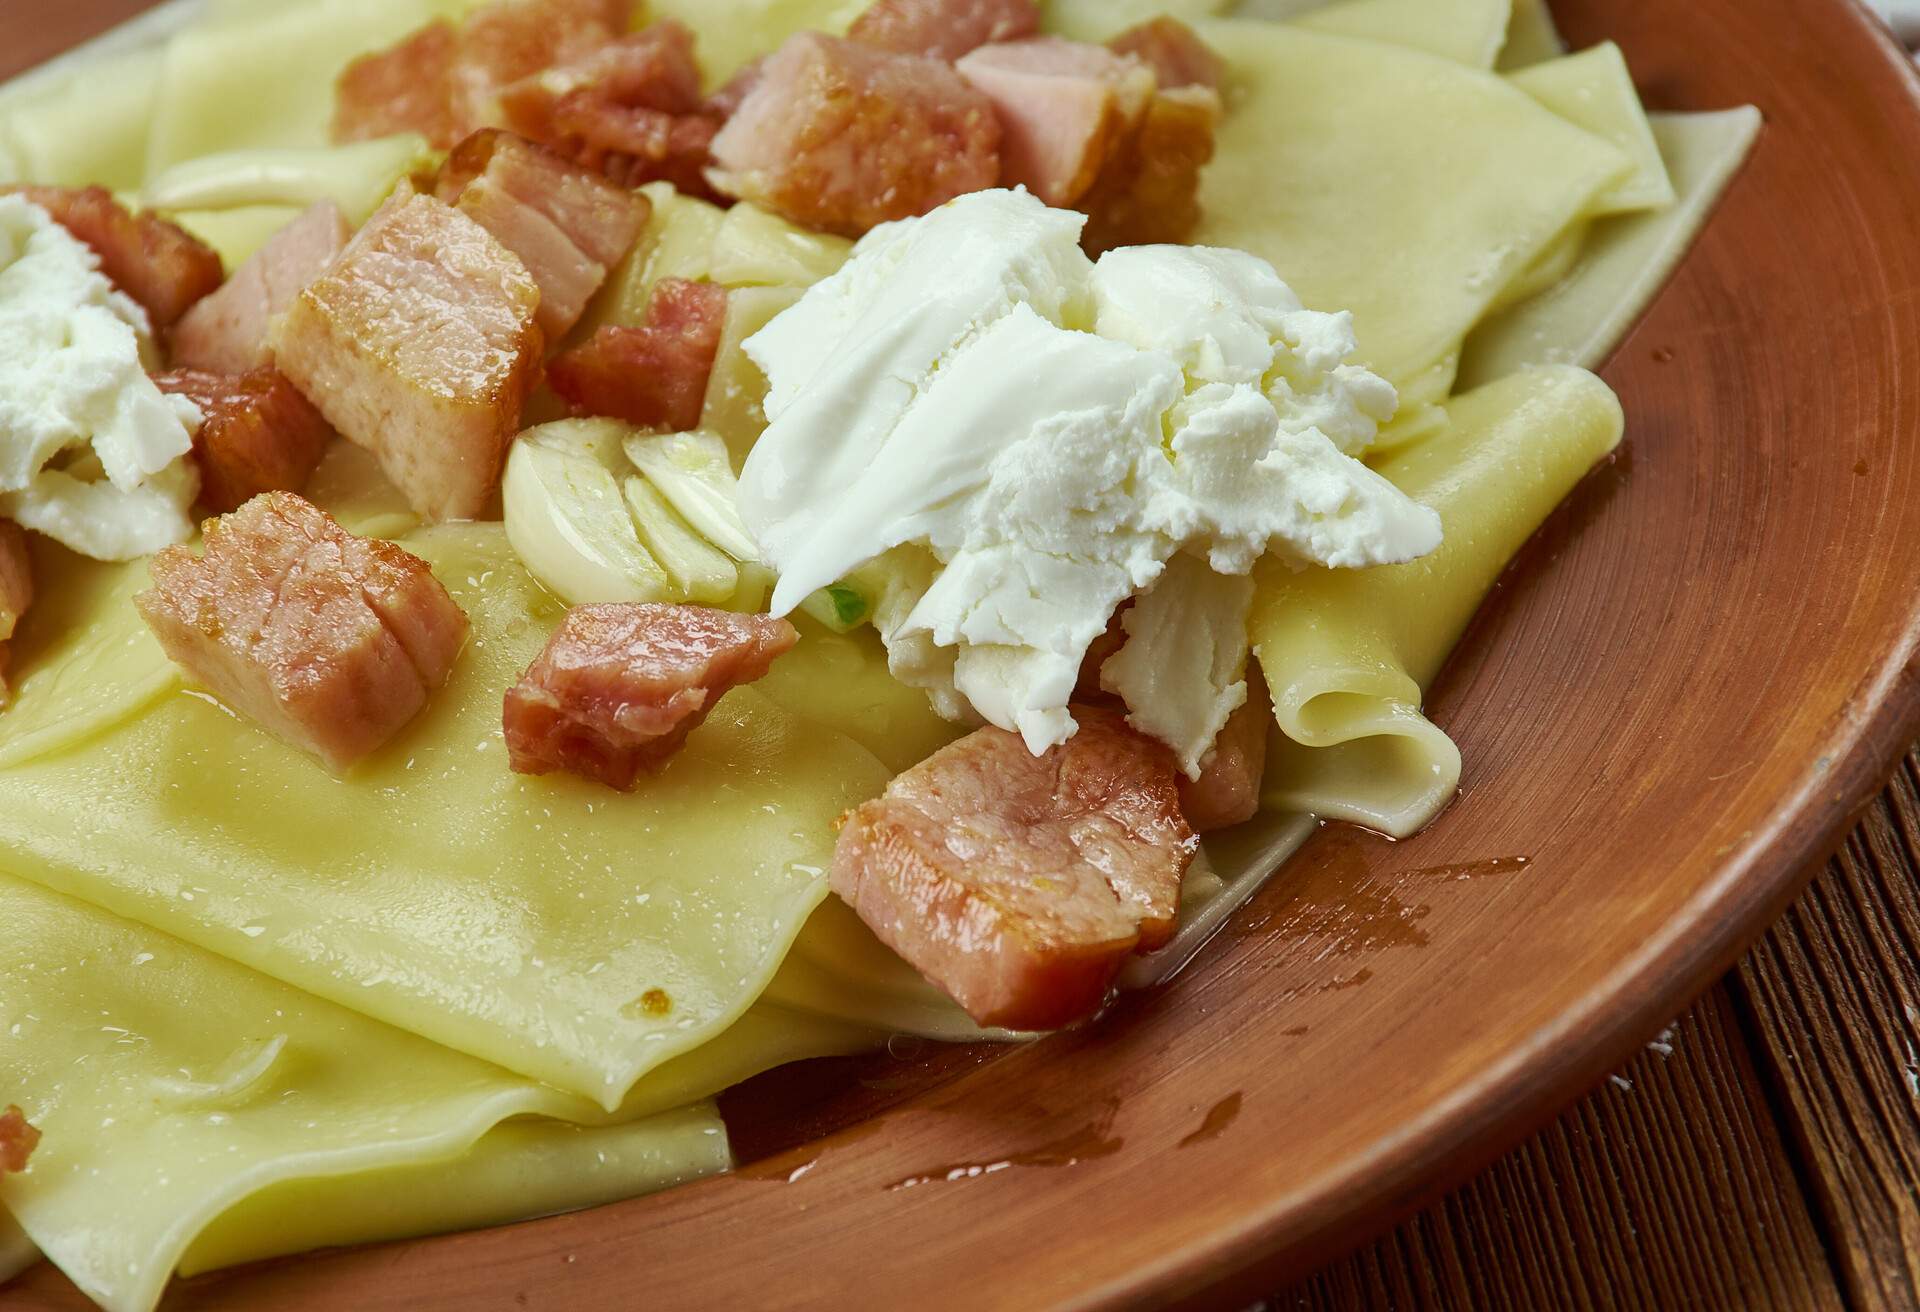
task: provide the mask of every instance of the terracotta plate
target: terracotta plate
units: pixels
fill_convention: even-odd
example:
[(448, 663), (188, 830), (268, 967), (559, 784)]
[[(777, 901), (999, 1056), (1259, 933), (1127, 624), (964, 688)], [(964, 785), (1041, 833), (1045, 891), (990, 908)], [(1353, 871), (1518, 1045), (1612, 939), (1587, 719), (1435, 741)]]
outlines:
[[(841, 1306), (902, 1301), (923, 1308), (1137, 1305), (1204, 1293), (1223, 1304), (1333, 1257), (1491, 1160), (1596, 1081), (1724, 969), (1776, 914), (1920, 726), (1920, 256), (1920, 85), (1897, 50), (1846, 0), (1564, 0), (1555, 8), (1574, 43), (1618, 39), (1655, 108), (1700, 109), (1759, 102), (1769, 122), (1753, 162), (1681, 273), (1606, 372), (1630, 414), (1627, 453), (1579, 490), (1498, 590), (1454, 660), (1433, 707), (1466, 754), (1463, 796), (1427, 834), (1400, 845), (1328, 831), (1181, 978), (1156, 994), (1131, 998), (1099, 1027), (1003, 1053), (941, 1051), (818, 1065), (757, 1082), (729, 1101), (749, 1169), (631, 1204), (490, 1232), (288, 1262), (186, 1283), (179, 1306), (408, 1308)], [(23, 40), (53, 47), (124, 5), (17, 0), (35, 14)], [(28, 1306), (70, 1306), (77, 1298), (44, 1270), (20, 1287)]]

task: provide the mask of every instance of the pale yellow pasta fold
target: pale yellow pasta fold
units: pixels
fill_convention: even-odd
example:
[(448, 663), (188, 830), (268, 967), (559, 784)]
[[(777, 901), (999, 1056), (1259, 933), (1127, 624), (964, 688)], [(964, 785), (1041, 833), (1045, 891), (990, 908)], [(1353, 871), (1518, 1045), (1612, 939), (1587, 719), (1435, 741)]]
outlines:
[(1216, 20), (1202, 25), (1203, 35), (1229, 59), (1229, 113), (1221, 128), (1218, 155), (1202, 182), (1205, 213), (1196, 241), (1247, 249), (1270, 260), (1309, 306), (1352, 310), (1363, 361), (1398, 385), (1408, 411), (1446, 398), (1459, 343), (1510, 283), (1583, 218), (1597, 197), (1631, 172), (1633, 164), (1617, 147), (1556, 115), (1498, 76), (1413, 50), (1252, 20)]
[(1478, 327), (1468, 339), (1460, 368), (1460, 385), (1474, 388), (1529, 364), (1568, 362), (1595, 368), (1611, 354), (1683, 257), (1749, 153), (1762, 125), (1760, 112), (1750, 107), (1710, 113), (1651, 115), (1651, 128), (1677, 191), (1677, 202), (1662, 211), (1618, 216), (1597, 222), (1572, 269), (1550, 289), (1518, 304)]
[(1675, 191), (1619, 46), (1608, 41), (1572, 55), (1538, 64), (1508, 75), (1510, 81), (1549, 109), (1581, 127), (1612, 142), (1634, 162), (1633, 171), (1592, 201), (1590, 217), (1665, 207), (1675, 200)]
[(1286, 740), (1270, 763), (1264, 798), (1268, 806), (1350, 820), (1399, 837), (1419, 830), (1451, 796), (1458, 777), (1458, 750), (1418, 712), (1423, 693), (1507, 561), (1590, 468), (1618, 444), (1624, 424), (1618, 400), (1600, 379), (1575, 367), (1527, 370), (1451, 401), (1447, 426), (1430, 438), (1381, 460), (1380, 472), (1441, 515), (1446, 537), (1437, 552), (1409, 564), (1348, 572), (1263, 564), (1251, 631)]
[(1292, 19), (1298, 26), (1310, 30), (1416, 48), (1463, 65), (1483, 69), (1491, 68), (1506, 39), (1512, 6), (1509, 0), (1340, 0)]

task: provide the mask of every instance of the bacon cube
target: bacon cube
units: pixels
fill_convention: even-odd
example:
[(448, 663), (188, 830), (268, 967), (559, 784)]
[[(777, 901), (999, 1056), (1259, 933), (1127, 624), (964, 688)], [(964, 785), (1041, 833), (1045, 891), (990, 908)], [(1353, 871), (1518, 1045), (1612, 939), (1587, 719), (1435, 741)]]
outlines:
[(278, 231), (219, 288), (195, 304), (176, 324), (171, 339), (173, 364), (180, 368), (238, 374), (272, 362), (268, 340), (272, 318), (284, 312), (303, 288), (327, 269), (348, 242), (352, 229), (335, 203), (322, 200)]
[(963, 57), (955, 68), (992, 101), (1002, 126), (1002, 184), (1023, 185), (1051, 207), (1071, 207), (1092, 187), (1104, 163), (1140, 118), (1154, 92), (1153, 74), (1143, 63), (1097, 46), (1049, 36), (984, 46)]
[(367, 222), (332, 266), (303, 290), (274, 329), (275, 363), (341, 434), (375, 454), (386, 474), (418, 513), (435, 520), (474, 518), (485, 508), (499, 481), (507, 444), (518, 430), (521, 409), (538, 376), (544, 341), (536, 320), (540, 292), (522, 262), (476, 222), (438, 200), (403, 187)]
[(455, 26), (444, 20), (435, 20), (388, 48), (359, 57), (347, 65), (336, 80), (331, 134), (333, 141), (345, 143), (409, 132), (418, 133), (439, 149), (449, 148), (459, 136), (454, 116), (452, 70), (459, 39)]
[(557, 341), (574, 326), (611, 267), (623, 259), (645, 223), (651, 204), (645, 199), (577, 167), (550, 150), (508, 133), (489, 128), (466, 139), (451, 154), (438, 180), (437, 195), (487, 229), (524, 264), (541, 290), (537, 319), (548, 341)]
[(512, 770), (531, 775), (563, 770), (630, 792), (642, 772), (658, 772), (730, 688), (759, 679), (798, 639), (797, 631), (784, 620), (684, 605), (606, 604), (574, 607), (525, 676), (505, 695), (504, 726)]
[(148, 212), (136, 214), (123, 207), (104, 187), (66, 188), (42, 186), (0, 187), (0, 193), (15, 192), (41, 208), (100, 258), (103, 275), (145, 309), (156, 332), (172, 326), (193, 304), (222, 285), (224, 273), (219, 254), (181, 228)]
[(574, 161), (629, 188), (664, 179), (683, 192), (709, 193), (704, 176), (710, 144), (725, 113), (703, 102), (691, 31), (677, 21), (666, 20), (597, 48), (580, 59), (542, 71), (504, 88), (500, 97), (506, 123), (515, 131), (548, 144)]
[(409, 722), (445, 682), (468, 631), (468, 620), (423, 561), (391, 543), (351, 535), (329, 516), (292, 493), (272, 492), (207, 525), (204, 556), (197, 557), (184, 547), (166, 548), (151, 560), (153, 586), (134, 601), (170, 657), (233, 709), (339, 772), (371, 754)]
[(6, 681), (9, 664), (9, 642), (18, 623), (32, 602), (34, 591), (30, 560), (24, 531), (12, 521), (0, 519), (0, 710), (11, 701)]
[(951, 62), (982, 45), (1019, 39), (1038, 33), (1040, 16), (1035, 0), (877, 0), (850, 26), (849, 39), (897, 53), (919, 55)]
[(1106, 44), (1114, 52), (1139, 58), (1155, 73), (1160, 91), (1196, 86), (1217, 91), (1223, 81), (1224, 65), (1219, 55), (1209, 47), (1189, 25), (1175, 18), (1163, 15), (1134, 26), (1114, 37)]
[(204, 420), (194, 436), (194, 461), (201, 474), (200, 504), (219, 514), (235, 510), (260, 493), (279, 490), (298, 492), (305, 487), (333, 434), (325, 419), (278, 370), (270, 365), (235, 374), (183, 369), (153, 377), (161, 391), (186, 395), (200, 408)]
[(685, 431), (699, 426), (708, 383), (724, 329), (727, 306), (726, 290), (714, 285), (667, 277), (654, 286), (644, 326), (602, 326), (587, 342), (556, 357), (548, 367), (548, 383), (577, 416), (607, 416), (659, 431)]
[(0, 1114), (0, 1174), (25, 1172), (30, 1157), (42, 1138), (40, 1131), (27, 1122), (21, 1109), (15, 1105), (8, 1105)]
[(1258, 812), (1269, 737), (1275, 726), (1272, 703), (1264, 680), (1257, 666), (1250, 662), (1247, 673), (1248, 699), (1228, 718), (1211, 751), (1201, 763), (1201, 778), (1191, 781), (1183, 775), (1178, 780), (1183, 813), (1195, 832), (1205, 833), (1247, 822)]
[(1222, 106), (1219, 95), (1203, 87), (1192, 86), (1154, 94), (1139, 124), (1117, 144), (1092, 187), (1076, 204), (1090, 216), (1081, 243), (1092, 257), (1125, 245), (1185, 243), (1200, 219), (1199, 189), (1202, 171), (1213, 155)]
[(759, 78), (712, 144), (710, 179), (723, 193), (769, 208), (804, 226), (856, 237), (881, 222), (919, 216), (960, 195), (996, 185), (1000, 172), (1000, 127), (992, 103), (945, 64), (807, 31), (794, 35), (766, 62)]
[(1176, 928), (1180, 887), (1198, 842), (1180, 812), (1174, 757), (1165, 747), (1130, 729), (1117, 711), (1075, 706), (1078, 733), (1066, 743), (1035, 758), (1017, 734), (991, 727), (977, 730), (896, 778), (881, 797), (853, 809), (839, 834), (830, 884), (877, 936), (982, 1023), (1016, 1029), (1053, 1029), (1094, 1014), (1127, 956), (1165, 944)]

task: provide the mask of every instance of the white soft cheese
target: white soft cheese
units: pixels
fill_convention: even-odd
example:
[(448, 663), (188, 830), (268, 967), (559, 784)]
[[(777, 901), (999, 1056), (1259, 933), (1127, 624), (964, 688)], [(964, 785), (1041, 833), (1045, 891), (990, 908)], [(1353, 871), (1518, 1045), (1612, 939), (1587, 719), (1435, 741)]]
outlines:
[(1240, 253), (1156, 246), (1109, 253), (1096, 267), (1077, 246), (1084, 215), (1049, 209), (1022, 190), (969, 194), (923, 218), (875, 229), (846, 264), (744, 345), (769, 377), (768, 426), (741, 475), (742, 513), (780, 577), (772, 610), (784, 615), (809, 594), (904, 544), (926, 549), (939, 567), (909, 610), (897, 601), (882, 629), (897, 674), (928, 687), (946, 710), (961, 699), (984, 720), (1021, 733), (1036, 753), (1066, 740), (1075, 729), (1067, 707), (1087, 648), (1125, 599), (1151, 590), (1171, 557), (1185, 549), (1224, 575), (1243, 575), (1269, 551), (1294, 562), (1354, 567), (1414, 559), (1439, 545), (1438, 519), (1345, 452), (1362, 449), (1394, 407), (1391, 387), (1343, 359), (1355, 349), (1348, 318), (1305, 311), (1268, 265)]
[(145, 371), (152, 338), (144, 311), (100, 274), (97, 256), (38, 207), (17, 196), (0, 196), (0, 515), (55, 538), (72, 549), (99, 559), (129, 559), (190, 538), (193, 528), (189, 513), (198, 480), (186, 458), (201, 414), (187, 398), (162, 394)]

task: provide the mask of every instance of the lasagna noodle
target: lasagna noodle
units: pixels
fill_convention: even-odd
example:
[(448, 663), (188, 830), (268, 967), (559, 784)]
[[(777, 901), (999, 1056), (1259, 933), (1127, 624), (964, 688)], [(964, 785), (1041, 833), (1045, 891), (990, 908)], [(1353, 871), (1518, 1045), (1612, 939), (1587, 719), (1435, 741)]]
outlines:
[(1618, 444), (1624, 423), (1617, 398), (1598, 378), (1576, 367), (1529, 369), (1456, 399), (1448, 405), (1449, 423), (1435, 436), (1380, 461), (1379, 472), (1441, 515), (1446, 537), (1437, 552), (1408, 564), (1352, 572), (1263, 564), (1251, 632), (1285, 738), (1270, 760), (1263, 799), (1269, 807), (1359, 823), (1399, 838), (1417, 831), (1450, 799), (1458, 782), (1459, 756), (1451, 741), (1419, 713), (1421, 698), (1484, 596), (1512, 556), (1581, 478)]
[[(435, 567), (473, 623), (473, 636), (448, 685), (392, 744), (343, 780), (176, 680), (127, 601), (143, 567), (97, 571), (92, 587), (74, 589), (57, 569), (42, 580), (52, 604), (29, 611), (16, 652), (22, 677), (16, 708), (0, 719), (0, 845), (7, 868), (435, 1041), (617, 1108), (639, 1076), (723, 1033), (759, 994), (825, 890), (837, 816), (883, 789), (890, 771), (854, 740), (794, 714), (752, 687), (730, 693), (666, 771), (629, 797), (569, 776), (525, 777), (506, 769), (498, 697), (536, 656), (561, 609), (519, 566), (498, 524), (431, 529), (405, 540)], [(62, 730), (66, 716), (99, 704), (84, 732)]]
[(1686, 253), (1750, 151), (1762, 126), (1759, 111), (1749, 107), (1710, 113), (1650, 115), (1651, 129), (1676, 189), (1677, 201), (1663, 211), (1614, 217), (1596, 224), (1569, 273), (1549, 290), (1519, 304), (1479, 326), (1467, 340), (1460, 371), (1461, 386), (1476, 387), (1531, 364), (1570, 362), (1594, 369), (1611, 354)]
[(1513, 0), (1512, 12), (1505, 41), (1496, 64), (1497, 69), (1504, 72), (1513, 71), (1555, 58), (1565, 53), (1566, 48), (1545, 0)]
[(1364, 38), (1423, 50), (1456, 63), (1480, 69), (1491, 68), (1506, 39), (1512, 7), (1511, 0), (1341, 0), (1293, 19), (1303, 29), (1337, 35)]
[(1204, 23), (1203, 35), (1229, 59), (1229, 99), (1236, 106), (1221, 127), (1219, 153), (1202, 181), (1203, 219), (1195, 240), (1247, 249), (1270, 260), (1308, 305), (1351, 309), (1364, 361), (1396, 384), (1409, 411), (1444, 400), (1452, 382), (1451, 360), (1465, 334), (1547, 248), (1582, 221), (1596, 199), (1633, 171), (1632, 161), (1612, 143), (1574, 125), (1496, 76), (1415, 50), (1242, 19)]
[(0, 89), (0, 182), (22, 181), (61, 186), (101, 185), (117, 191), (136, 189), (144, 177), (148, 127), (160, 80), (162, 51), (151, 47), (110, 56), (36, 78), (29, 76), (16, 88)]
[[(441, 1232), (611, 1201), (726, 1168), (724, 1128), (704, 1098), (780, 1062), (870, 1047), (868, 1031), (761, 1005), (716, 1041), (654, 1073), (614, 1118), (591, 1103), (449, 1050), (277, 982), (181, 941), (18, 879), (0, 879), (0, 1104), (18, 1102), (45, 1135), (25, 1174), (0, 1178), (0, 1203), (91, 1298), (118, 1312), (150, 1308), (177, 1262), (190, 1271), (319, 1246)], [(23, 1242), (0, 1232), (0, 1249), (13, 1253)]]
[(1510, 82), (1553, 112), (1611, 142), (1633, 161), (1633, 171), (1592, 201), (1587, 218), (1665, 207), (1673, 203), (1676, 194), (1622, 53), (1614, 43), (1608, 41), (1576, 54), (1538, 64), (1510, 75)]

